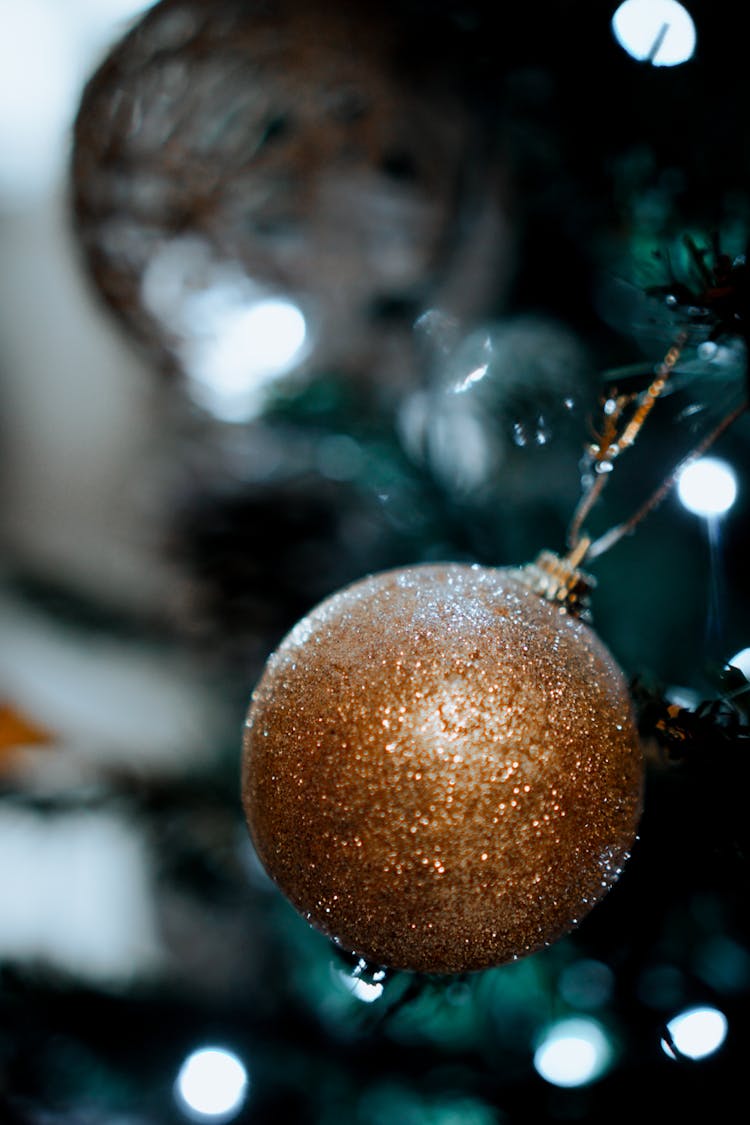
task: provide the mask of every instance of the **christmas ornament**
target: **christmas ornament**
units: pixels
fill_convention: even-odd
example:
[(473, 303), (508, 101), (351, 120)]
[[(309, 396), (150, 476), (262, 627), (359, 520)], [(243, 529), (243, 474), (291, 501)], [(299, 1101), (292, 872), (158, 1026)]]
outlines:
[[(271, 349), (274, 373), (332, 367), (358, 375), (377, 370), (379, 388), (385, 374), (403, 382), (412, 347), (411, 324), (426, 300), (472, 318), (497, 299), (499, 279), (508, 277), (511, 256), (505, 216), (506, 187), (490, 135), (459, 88), (460, 34), (440, 34), (441, 18), (380, 5), (339, 0), (280, 0), (272, 4), (249, 4), (244, 0), (162, 0), (116, 48), (91, 80), (83, 96), (75, 131), (73, 182), (77, 232), (98, 289), (132, 333), (145, 344), (162, 366), (187, 376), (189, 388), (242, 381), (251, 358)], [(283, 343), (305, 323), (304, 345), (285, 353)]]
[(378, 964), (430, 973), (452, 973), (483, 968), (538, 950), (575, 926), (616, 880), (635, 835), (641, 800), (642, 759), (623, 674), (591, 629), (576, 616), (586, 583), (573, 564), (544, 553), (535, 565), (518, 570), (461, 565), (417, 566), (370, 576), (324, 601), (293, 629), (270, 659), (252, 700), (244, 740), (243, 794), (250, 830), (262, 863), (298, 910), (342, 947)]
[[(569, 502), (569, 467), (573, 469), (577, 459), (575, 446), (558, 440), (578, 421), (575, 412), (590, 366), (585, 350), (572, 332), (548, 317), (527, 314), (504, 318), (473, 329), (450, 347), (433, 345), (435, 313), (422, 316), (417, 324), (433, 354), (431, 387), (416, 391), (403, 402), (399, 413), (399, 434), (411, 458), (426, 465), (447, 491), (471, 503), (484, 502), (515, 504), (535, 500), (543, 489), (547, 501), (557, 493), (566, 506)], [(530, 447), (546, 460), (546, 472), (523, 472)]]

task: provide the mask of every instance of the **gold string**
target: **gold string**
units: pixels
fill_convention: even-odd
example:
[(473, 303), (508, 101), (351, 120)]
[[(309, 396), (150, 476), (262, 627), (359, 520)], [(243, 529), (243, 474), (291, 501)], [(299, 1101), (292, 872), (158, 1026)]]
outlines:
[(595, 476), (576, 506), (568, 531), (568, 561), (576, 558), (575, 564), (598, 557), (631, 532), (663, 500), (687, 465), (705, 453), (722, 434), (743, 414), (750, 404), (747, 400), (724, 417), (717, 425), (677, 466), (629, 519), (613, 527), (593, 541), (583, 534), (583, 523), (600, 497), (609, 479), (615, 458), (626, 449), (633, 445), (656, 402), (664, 390), (685, 346), (688, 333), (682, 332), (675, 340), (656, 369), (654, 379), (642, 395), (634, 414), (621, 433), (617, 433), (617, 425), (625, 408), (639, 396), (633, 395), (620, 395), (607, 401), (612, 404), (605, 418), (602, 437), (587, 449), (596, 464)]

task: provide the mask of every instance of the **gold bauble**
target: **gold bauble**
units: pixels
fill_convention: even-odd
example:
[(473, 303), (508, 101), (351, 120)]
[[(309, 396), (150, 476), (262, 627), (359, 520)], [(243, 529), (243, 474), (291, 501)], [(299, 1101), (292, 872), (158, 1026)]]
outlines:
[(642, 761), (625, 680), (613, 658), (589, 627), (529, 588), (520, 571), (464, 565), (424, 565), (377, 574), (336, 593), (303, 618), (272, 655), (252, 699), (244, 738), (243, 801), (255, 847), (269, 874), (303, 916), (344, 948), (376, 964), (430, 973), (476, 970), (518, 958), (550, 943), (577, 925), (617, 878), (635, 835), (641, 805)]

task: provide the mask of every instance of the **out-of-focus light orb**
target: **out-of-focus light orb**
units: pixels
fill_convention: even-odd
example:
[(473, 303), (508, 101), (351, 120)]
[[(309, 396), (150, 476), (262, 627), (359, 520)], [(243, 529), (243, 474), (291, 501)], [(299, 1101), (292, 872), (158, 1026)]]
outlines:
[(263, 377), (284, 371), (291, 365), (305, 341), (306, 333), (305, 318), (297, 306), (285, 299), (265, 299), (257, 302), (246, 309), (238, 311), (227, 318), (217, 355), (217, 368), (225, 367), (230, 379), (238, 377), (236, 373), (252, 371), (255, 376)]
[(344, 970), (339, 970), (338, 975), (345, 989), (357, 999), (365, 1003), (372, 1003), (382, 995), (384, 990), (384, 984), (378, 981), (369, 981)]
[(690, 463), (681, 473), (678, 480), (678, 496), (684, 507), (694, 514), (708, 518), (719, 516), (729, 511), (735, 502), (737, 495), (737, 481), (733, 469), (725, 462), (716, 458), (704, 457)]
[(665, 1037), (661, 1041), (662, 1050), (671, 1058), (675, 1059), (680, 1056), (695, 1060), (706, 1058), (717, 1051), (725, 1041), (728, 1029), (728, 1022), (725, 1014), (715, 1008), (705, 1006), (688, 1009), (668, 1022), (667, 1029), (671, 1037), (672, 1044)]
[(739, 669), (746, 678), (750, 681), (750, 647), (741, 650), (732, 657), (728, 662), (729, 665)]
[(609, 1065), (612, 1055), (611, 1045), (600, 1024), (594, 1020), (581, 1018), (571, 1018), (560, 1021), (548, 1028), (534, 1055), (534, 1066), (538, 1074), (547, 1082), (558, 1087), (572, 1088), (588, 1084), (602, 1075)]
[(192, 382), (191, 390), (194, 400), (220, 420), (230, 422), (246, 421), (257, 415), (262, 406), (263, 392), (268, 383), (293, 369), (304, 355), (308, 332), (306, 319), (297, 305), (286, 298), (267, 297), (254, 301), (247, 305), (216, 310), (210, 330), (203, 338), (189, 343), (185, 350), (186, 368)]
[(693, 56), (696, 43), (696, 29), (692, 18), (684, 6), (675, 0), (625, 0), (614, 13), (611, 26), (616, 40), (630, 56), (639, 61), (648, 61), (655, 66), (674, 66), (686, 62)]
[(190, 1054), (181, 1066), (175, 1085), (175, 1096), (183, 1112), (193, 1120), (218, 1123), (230, 1121), (237, 1114), (246, 1100), (249, 1083), (248, 1073), (241, 1060), (232, 1052), (223, 1047), (203, 1047)]

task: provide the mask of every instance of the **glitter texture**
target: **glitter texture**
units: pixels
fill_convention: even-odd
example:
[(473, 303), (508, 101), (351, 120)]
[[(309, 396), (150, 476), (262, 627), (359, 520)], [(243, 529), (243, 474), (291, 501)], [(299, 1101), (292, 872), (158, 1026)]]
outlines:
[(245, 731), (242, 796), (251, 833), (264, 867), (303, 916), (345, 948), (377, 964), (431, 973), (472, 971), (514, 959), (550, 943), (576, 925), (617, 878), (635, 835), (641, 805), (642, 761), (623, 674), (591, 629), (528, 589), (514, 571), (463, 565), (424, 565), (374, 575), (328, 598), (293, 629), (270, 659), (253, 697)]

